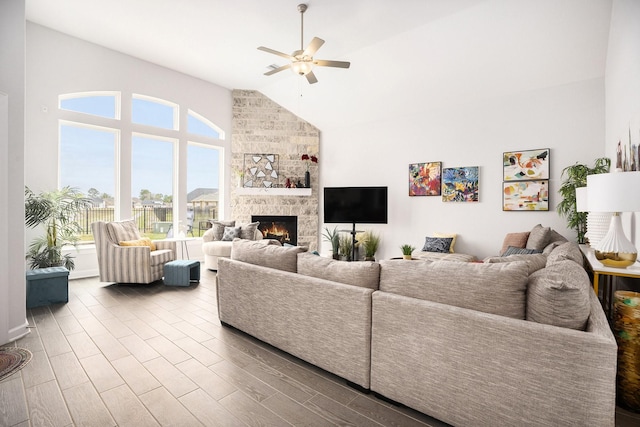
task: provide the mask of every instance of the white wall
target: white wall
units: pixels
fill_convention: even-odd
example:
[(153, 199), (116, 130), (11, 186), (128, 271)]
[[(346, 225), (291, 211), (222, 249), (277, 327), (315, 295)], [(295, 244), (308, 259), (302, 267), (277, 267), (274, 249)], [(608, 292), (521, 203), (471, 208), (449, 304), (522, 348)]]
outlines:
[[(606, 137), (604, 141), (606, 156), (612, 159), (615, 166), (616, 150), (618, 140), (629, 146), (629, 131), (630, 125), (633, 132), (632, 137), (632, 143), (640, 146), (640, 2), (636, 0), (614, 0), (612, 9), (611, 26), (608, 49), (606, 72)], [(635, 242), (636, 247), (640, 247), (640, 213), (632, 214), (628, 213), (623, 215), (623, 224), (628, 237)], [(635, 189), (635, 197), (640, 196), (640, 189)]]
[[(58, 122), (62, 114), (57, 108), (59, 94), (89, 91), (121, 91), (123, 103), (123, 115), (131, 113), (127, 100), (135, 93), (161, 98), (191, 109), (211, 120), (227, 133), (223, 146), (224, 154), (230, 156), (231, 113), (232, 99), (230, 91), (207, 82), (63, 34), (33, 23), (27, 22), (27, 108), (26, 113), (27, 127), (25, 148), (29, 160), (25, 166), (26, 185), (35, 191), (48, 190), (57, 187), (58, 169)], [(98, 274), (95, 255), (92, 250), (79, 253), (76, 259), (76, 269), (70, 274), (72, 278)], [(131, 127), (123, 127), (121, 138), (123, 150), (130, 150)], [(130, 213), (130, 204), (124, 204), (120, 210), (121, 217), (126, 218)], [(122, 187), (120, 193), (123, 200), (131, 199), (130, 189)], [(121, 170), (121, 176), (130, 176), (130, 164), (124, 163)], [(194, 244), (188, 249), (194, 257), (199, 255), (199, 244)], [(27, 242), (39, 231), (29, 229), (27, 233)], [(228, 173), (220, 183), (228, 188)], [(229, 209), (229, 200), (223, 200), (223, 209)], [(109, 126), (111, 122), (105, 121), (105, 126)], [(65, 111), (65, 118), (71, 114)]]
[(24, 0), (2, 0), (0, 4), (0, 71), (0, 138), (0, 333), (0, 344), (15, 340), (28, 333), (26, 317), (26, 299), (24, 265), (25, 240), (24, 235), (24, 181), (23, 168), (24, 164), (25, 84), (25, 4)]
[[(604, 136), (604, 79), (594, 79), (571, 84), (500, 97), (476, 103), (447, 108), (425, 109), (420, 98), (405, 107), (405, 115), (391, 116), (386, 120), (365, 123), (324, 131), (321, 135), (321, 182), (323, 186), (356, 185), (388, 185), (390, 190), (389, 211), (389, 224), (385, 226), (358, 226), (359, 229), (377, 229), (382, 235), (381, 249), (376, 257), (387, 258), (400, 255), (399, 245), (409, 243), (421, 249), (425, 237), (435, 232), (451, 232), (459, 235), (456, 251), (473, 254), (480, 258), (497, 254), (500, 250), (505, 233), (529, 230), (538, 223), (552, 227), (568, 238), (575, 239), (575, 234), (565, 228), (565, 221), (555, 213), (555, 205), (560, 201), (557, 191), (561, 182), (561, 172), (563, 168), (576, 162), (590, 162), (603, 155), (602, 140)], [(550, 212), (502, 212), (502, 153), (522, 149), (551, 148)], [(443, 161), (443, 167), (480, 166), (480, 201), (476, 203), (443, 203), (440, 197), (408, 197), (408, 164), (429, 161)]]

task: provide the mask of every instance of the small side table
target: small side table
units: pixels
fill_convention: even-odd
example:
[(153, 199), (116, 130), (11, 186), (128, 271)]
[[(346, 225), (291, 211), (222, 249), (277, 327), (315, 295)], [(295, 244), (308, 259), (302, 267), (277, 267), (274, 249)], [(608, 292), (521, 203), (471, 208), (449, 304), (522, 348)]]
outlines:
[(164, 284), (167, 286), (189, 286), (191, 281), (199, 282), (200, 278), (200, 262), (195, 260), (177, 260), (168, 262), (164, 266)]
[[(195, 237), (173, 237), (171, 238), (167, 238), (162, 240), (169, 241), (174, 241), (178, 244), (180, 244), (181, 250), (181, 258), (184, 259), (189, 260), (188, 243), (190, 241), (198, 239)], [(186, 259), (185, 256), (185, 252), (186, 254)]]

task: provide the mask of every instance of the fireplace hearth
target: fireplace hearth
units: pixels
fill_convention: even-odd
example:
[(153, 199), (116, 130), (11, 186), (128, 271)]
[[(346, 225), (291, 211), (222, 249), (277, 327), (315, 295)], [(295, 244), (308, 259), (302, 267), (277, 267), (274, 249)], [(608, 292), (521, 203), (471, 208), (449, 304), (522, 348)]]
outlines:
[(281, 244), (286, 244), (297, 245), (297, 216), (268, 215), (252, 215), (251, 219), (252, 223), (257, 221), (260, 223), (258, 227), (265, 239), (274, 239), (280, 241)]

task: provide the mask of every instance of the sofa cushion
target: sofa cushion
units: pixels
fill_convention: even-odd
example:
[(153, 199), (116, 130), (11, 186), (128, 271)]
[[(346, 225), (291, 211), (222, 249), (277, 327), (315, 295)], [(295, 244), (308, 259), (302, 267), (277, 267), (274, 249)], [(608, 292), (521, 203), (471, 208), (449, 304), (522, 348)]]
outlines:
[(425, 261), (384, 260), (379, 262), (381, 267), (380, 280), (380, 290), (406, 296), (519, 319), (525, 319), (525, 303), (528, 274), (528, 264), (522, 261), (503, 263), (458, 263), (438, 261), (433, 262)]
[(231, 241), (238, 237), (240, 237), (240, 233), (241, 227), (225, 227), (221, 241)]
[(255, 238), (256, 231), (259, 225), (259, 222), (253, 222), (248, 224), (244, 224), (240, 226), (240, 234), (238, 237), (248, 240), (254, 240)]
[(424, 247), (423, 245), (422, 251), (431, 252), (446, 253), (450, 253), (450, 248), (453, 238), (426, 237)]
[(457, 238), (457, 234), (453, 233), (444, 233), (436, 232), (435, 234), (434, 232), (434, 237), (448, 238), (452, 238), (452, 241), (449, 250), (450, 254), (455, 252), (455, 245)]
[(122, 221), (115, 221), (107, 223), (107, 231), (111, 240), (118, 243), (122, 241), (127, 241), (136, 240), (140, 239), (140, 237), (136, 224), (133, 220), (124, 220)]
[(527, 320), (561, 327), (584, 330), (590, 314), (590, 292), (592, 292), (590, 281), (587, 273), (581, 266), (568, 259), (558, 261), (535, 273), (530, 276), (527, 293), (527, 303), (526, 316)]
[(355, 262), (348, 262), (335, 260), (307, 253), (298, 253), (298, 261), (297, 270), (298, 274), (319, 278), (350, 285), (368, 288), (378, 290), (380, 275), (380, 267), (378, 263), (369, 261)]
[(528, 254), (530, 255), (519, 254), (497, 257), (491, 257), (484, 259), (484, 263), (501, 263), (519, 261), (523, 261), (527, 263), (529, 275), (541, 269), (545, 268), (547, 261), (547, 256), (543, 254), (538, 253), (534, 254)]
[(538, 223), (530, 232), (525, 248), (530, 249), (534, 249), (542, 251), (547, 245), (550, 241), (551, 231), (551, 227), (543, 227)]
[(546, 262), (550, 265), (563, 260), (571, 260), (581, 266), (584, 266), (583, 259), (583, 255), (577, 243), (573, 242), (565, 242), (554, 248), (548, 256), (548, 261)]
[(232, 244), (231, 259), (280, 270), (292, 272), (297, 272), (297, 254), (306, 251), (306, 248), (296, 246), (292, 247), (283, 247), (277, 240), (271, 239), (255, 240), (235, 239)]
[(501, 248), (500, 255), (501, 255), (507, 250), (509, 246), (521, 248), (525, 248), (530, 232), (526, 231), (528, 232), (507, 233), (503, 241), (502, 250)]
[(212, 225), (213, 240), (221, 241), (224, 234), (225, 227), (235, 227), (235, 220), (228, 220), (226, 221), (211, 221)]

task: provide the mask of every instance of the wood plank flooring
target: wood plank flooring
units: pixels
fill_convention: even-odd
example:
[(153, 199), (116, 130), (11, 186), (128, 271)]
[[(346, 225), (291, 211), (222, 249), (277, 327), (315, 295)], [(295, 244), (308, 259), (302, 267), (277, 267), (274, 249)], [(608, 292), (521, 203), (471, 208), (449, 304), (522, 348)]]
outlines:
[[(203, 269), (201, 282), (187, 287), (166, 287), (161, 283), (150, 285), (117, 285), (99, 282), (97, 278), (70, 280), (69, 303), (27, 310), (31, 334), (11, 344), (30, 349), (34, 358), (24, 369), (0, 382), (0, 426), (299, 426), (442, 426), (446, 425), (424, 414), (386, 402), (347, 386), (345, 381), (231, 328), (223, 328), (218, 322), (214, 272)], [(621, 427), (640, 426), (640, 415), (618, 409), (616, 426)]]

